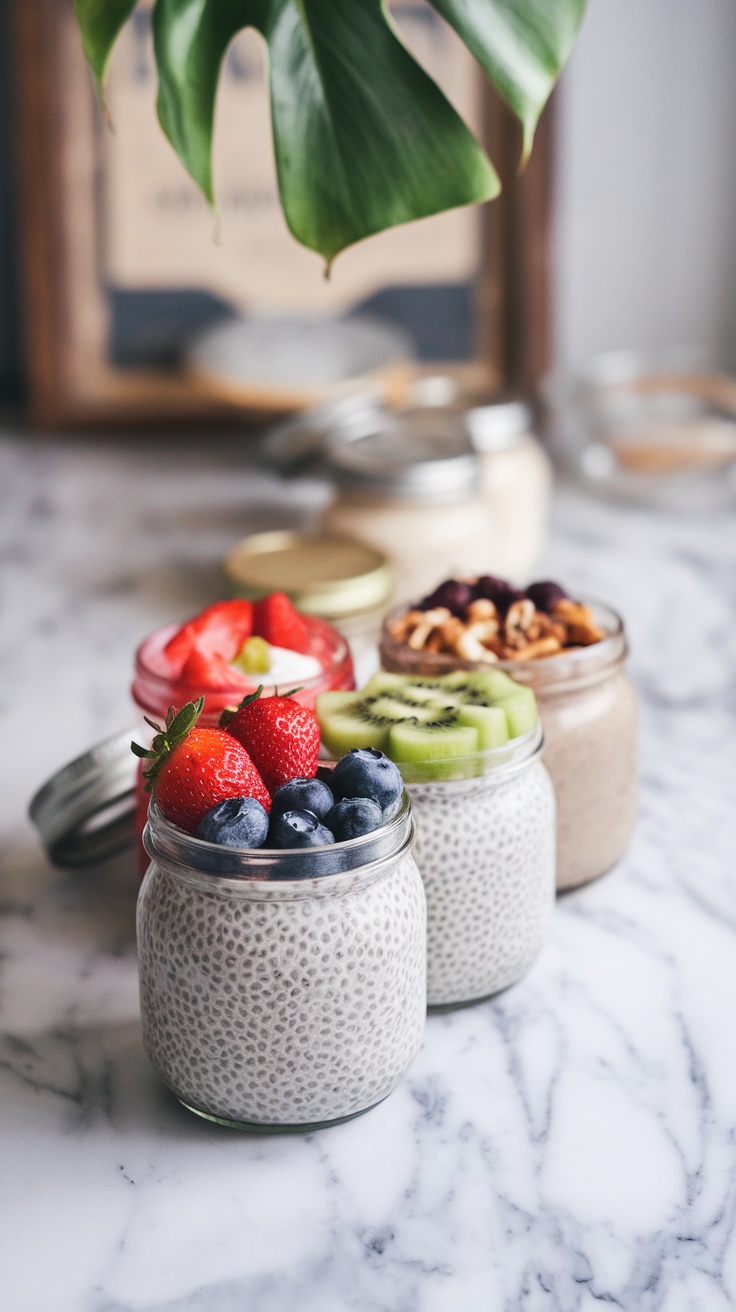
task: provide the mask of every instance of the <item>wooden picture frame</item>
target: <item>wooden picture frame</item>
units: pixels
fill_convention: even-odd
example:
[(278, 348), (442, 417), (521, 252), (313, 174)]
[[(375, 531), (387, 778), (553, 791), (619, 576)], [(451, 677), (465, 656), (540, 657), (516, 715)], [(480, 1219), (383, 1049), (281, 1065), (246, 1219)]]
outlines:
[[(21, 196), (21, 280), (29, 409), (32, 421), (46, 427), (211, 422), (266, 418), (313, 400), (296, 388), (292, 395), (266, 387), (235, 395), (205, 375), (159, 366), (119, 365), (109, 354), (110, 307), (106, 268), (104, 163), (107, 133), (84, 60), (70, 0), (15, 0), (14, 19), (17, 78), (19, 179)], [(521, 138), (515, 121), (496, 97), (483, 91), (482, 115), (489, 149), (504, 182), (503, 196), (480, 211), (481, 263), (477, 284), (477, 355), (471, 362), (429, 364), (387, 375), (386, 388), (399, 396), (409, 376), (428, 371), (454, 372), (469, 391), (486, 395), (509, 393), (532, 395), (549, 362), (549, 218), (552, 160), (552, 119), (549, 111), (543, 116), (532, 160), (523, 178), (516, 173)]]

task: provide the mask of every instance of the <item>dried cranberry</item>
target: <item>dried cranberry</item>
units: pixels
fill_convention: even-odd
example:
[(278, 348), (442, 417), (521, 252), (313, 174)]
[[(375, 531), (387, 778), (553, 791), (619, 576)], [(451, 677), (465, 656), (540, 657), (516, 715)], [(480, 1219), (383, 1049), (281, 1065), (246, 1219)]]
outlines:
[(475, 597), (480, 598), (485, 598), (492, 601), (500, 615), (505, 615), (510, 607), (515, 601), (523, 599), (524, 595), (505, 580), (488, 575), (479, 577), (475, 586)]
[(548, 614), (552, 613), (557, 603), (561, 600), (567, 599), (568, 595), (560, 585), (551, 581), (539, 581), (531, 584), (526, 591), (526, 595), (533, 603), (537, 610)]
[(451, 579), (444, 582), (436, 588), (434, 592), (420, 602), (418, 608), (422, 610), (434, 609), (436, 607), (444, 607), (460, 618), (463, 615), (467, 607), (474, 598), (474, 589), (470, 584), (460, 581)]

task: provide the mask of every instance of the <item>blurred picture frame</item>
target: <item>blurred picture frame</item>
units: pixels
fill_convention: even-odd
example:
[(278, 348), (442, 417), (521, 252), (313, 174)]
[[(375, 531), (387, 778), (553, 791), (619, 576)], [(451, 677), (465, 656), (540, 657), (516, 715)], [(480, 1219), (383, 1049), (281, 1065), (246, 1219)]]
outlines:
[[(31, 420), (47, 427), (262, 420), (316, 403), (344, 380), (311, 375), (308, 358), (290, 374), (282, 358), (277, 367), (264, 352), (285, 325), (309, 338), (337, 321), (340, 333), (384, 325), (385, 350), (369, 368), (389, 399), (401, 399), (416, 378), (441, 373), (470, 395), (533, 394), (549, 363), (550, 277), (550, 212), (553, 158), (553, 106), (542, 117), (531, 162), (522, 177), (517, 172), (521, 135), (509, 112), (489, 91), (469, 53), (422, 0), (401, 0), (394, 10), (409, 43), (486, 144), (505, 185), (501, 198), (481, 208), (460, 210), (380, 235), (344, 253), (326, 284), (318, 257), (298, 246), (287, 232), (276, 196), (262, 58), (255, 33), (245, 33), (230, 47), (218, 103), (214, 171), (221, 212), (216, 222), (155, 123), (155, 80), (150, 48), (150, 3), (143, 2), (122, 34), (111, 60), (108, 97), (111, 126), (105, 125), (83, 55), (70, 0), (15, 0), (14, 17), (26, 379)], [(243, 321), (253, 364), (235, 377), (216, 361), (216, 343), (236, 318)], [(254, 127), (243, 146), (242, 122)]]

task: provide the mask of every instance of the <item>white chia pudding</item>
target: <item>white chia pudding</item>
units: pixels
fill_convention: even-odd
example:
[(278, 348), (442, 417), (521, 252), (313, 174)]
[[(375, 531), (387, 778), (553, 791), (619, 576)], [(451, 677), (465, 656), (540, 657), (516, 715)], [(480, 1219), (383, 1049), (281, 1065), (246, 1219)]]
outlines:
[[(284, 1128), (327, 1123), (360, 1113), (386, 1097), (405, 1074), (421, 1044), (426, 1006), (426, 925), (424, 889), (411, 852), (411, 818), (407, 805), (402, 828), (395, 821), (391, 852), (358, 868), (308, 879), (223, 878), (187, 868), (157, 851), (155, 826), (149, 824), (148, 845), (154, 858), (141, 889), (138, 907), (138, 942), (144, 1043), (150, 1057), (171, 1090), (191, 1109), (214, 1118), (246, 1126)], [(245, 869), (249, 858), (270, 860), (277, 854), (241, 853)]]
[(555, 801), (551, 781), (540, 761), (538, 744), (524, 764), (504, 765), (478, 778), (409, 785), (417, 828), (415, 854), (425, 888), (427, 902), (428, 1002), (430, 1006), (459, 1004), (481, 999), (517, 981), (531, 965), (546, 939), (555, 890)]

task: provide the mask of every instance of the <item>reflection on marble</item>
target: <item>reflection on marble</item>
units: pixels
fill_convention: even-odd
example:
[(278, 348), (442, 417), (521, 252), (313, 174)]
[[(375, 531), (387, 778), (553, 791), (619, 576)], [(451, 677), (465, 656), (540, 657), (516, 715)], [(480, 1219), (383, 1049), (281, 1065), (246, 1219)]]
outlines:
[(62, 761), (131, 721), (127, 690), (132, 647), (148, 629), (195, 608), (216, 593), (218, 556), (241, 533), (268, 523), (299, 522), (319, 507), (323, 488), (283, 486), (248, 467), (236, 446), (154, 443), (121, 445), (7, 439), (0, 442), (1, 566), (0, 715), (4, 759), (0, 853), (0, 1290), (11, 1312), (558, 1312), (585, 1312), (604, 1304), (637, 1312), (721, 1312), (736, 1306), (736, 786), (736, 530), (727, 516), (681, 521), (558, 494), (546, 573), (618, 607), (629, 620), (632, 672), (642, 697), (641, 812), (631, 853), (610, 876), (557, 902), (550, 942), (524, 982), (489, 1003), (428, 1020), (423, 1051), (398, 1092), (363, 1119), (310, 1136), (252, 1137), (200, 1123), (168, 1097), (143, 1054), (138, 1018), (134, 934), (135, 881), (125, 861), (66, 876), (49, 868), (24, 812), (30, 793)]

